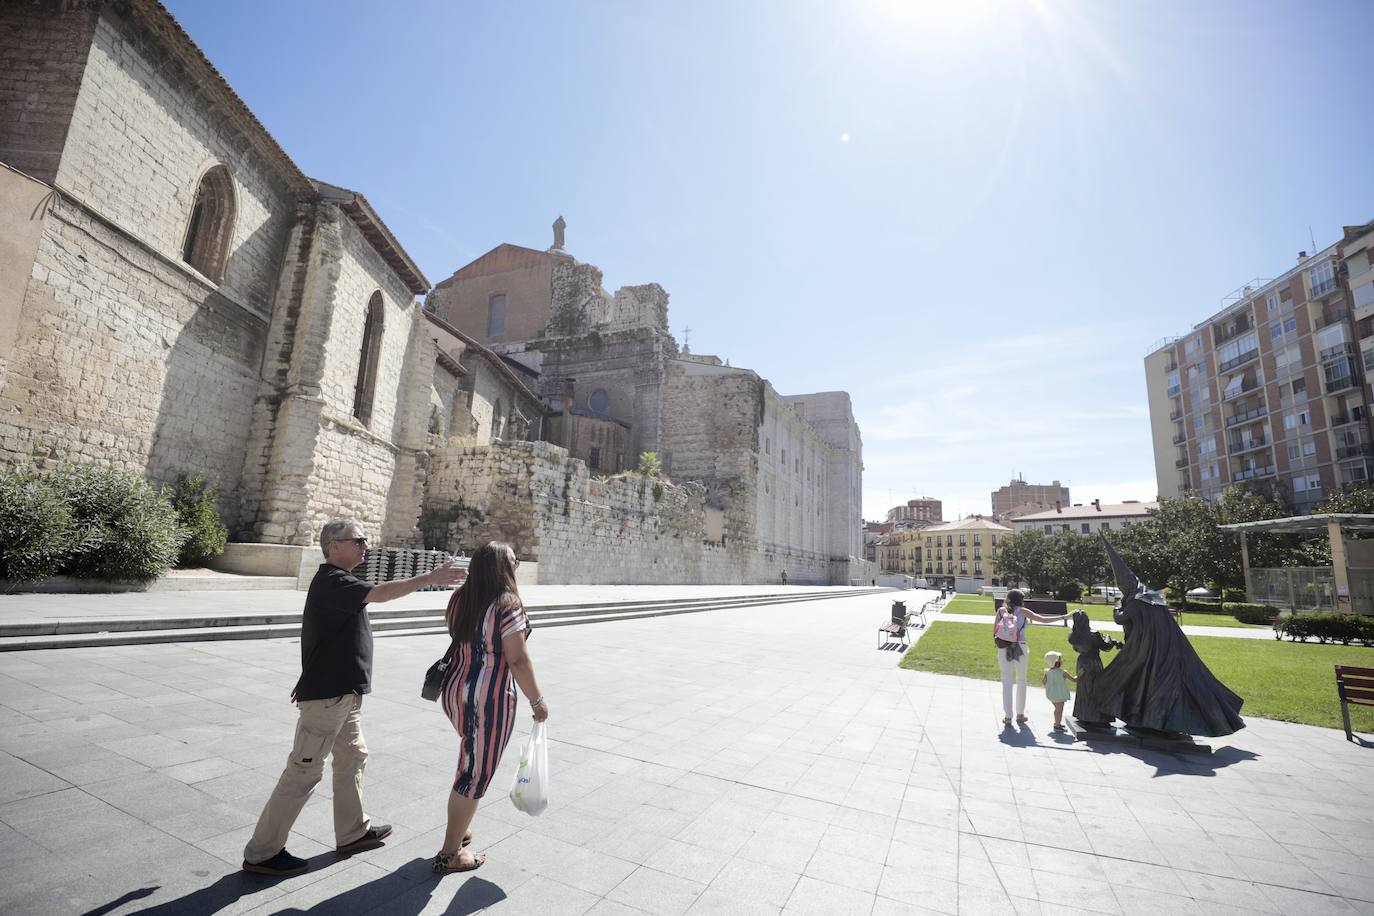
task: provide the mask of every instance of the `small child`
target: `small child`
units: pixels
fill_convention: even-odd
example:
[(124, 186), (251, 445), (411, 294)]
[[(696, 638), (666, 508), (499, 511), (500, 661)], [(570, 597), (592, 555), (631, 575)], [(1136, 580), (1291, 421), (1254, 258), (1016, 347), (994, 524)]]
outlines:
[(1045, 669), (1042, 681), (1048, 699), (1052, 702), (1054, 710), (1054, 730), (1062, 732), (1066, 730), (1062, 720), (1064, 704), (1071, 698), (1067, 682), (1077, 682), (1077, 678), (1062, 668), (1062, 655), (1054, 651), (1048, 651), (1044, 657), (1046, 663), (1051, 666)]

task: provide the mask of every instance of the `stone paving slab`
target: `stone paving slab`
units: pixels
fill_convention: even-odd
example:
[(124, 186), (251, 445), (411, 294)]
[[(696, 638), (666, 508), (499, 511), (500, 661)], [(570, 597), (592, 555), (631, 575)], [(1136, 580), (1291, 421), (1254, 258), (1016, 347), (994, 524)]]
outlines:
[(516, 812), (504, 793), (529, 720), (522, 722), (473, 827), (488, 864), (472, 874), (432, 878), (427, 863), (439, 845), (457, 738), (437, 707), (417, 697), (423, 671), (444, 646), (440, 636), (377, 640), (376, 691), (364, 702), (368, 810), (397, 829), (386, 847), (346, 859), (334, 856), (330, 806), (323, 796), (308, 803), (289, 848), (312, 861), (308, 874), (277, 882), (237, 871), (242, 847), (287, 753), (295, 714), (286, 697), (297, 673), (299, 648), (293, 640), (94, 648), (0, 656), (0, 913), (566, 913), (570, 914), (837, 913), (1374, 913), (1368, 849), (1374, 838), (1374, 752), (1347, 743), (1339, 731), (1255, 719), (1204, 759), (1148, 752), (1101, 753), (1052, 733), (1044, 693), (1032, 687), (1028, 728), (1001, 729), (997, 683), (899, 670), (897, 652), (874, 650), (872, 628), (888, 614), (890, 594), (544, 630), (530, 644), (549, 702), (553, 804), (540, 819)]

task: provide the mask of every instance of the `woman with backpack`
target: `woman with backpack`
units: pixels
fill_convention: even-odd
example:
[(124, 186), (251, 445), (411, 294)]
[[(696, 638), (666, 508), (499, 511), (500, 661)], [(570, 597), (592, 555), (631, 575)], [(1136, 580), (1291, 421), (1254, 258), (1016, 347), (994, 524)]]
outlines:
[(1025, 706), (1027, 689), (1028, 651), (1025, 632), (1030, 620), (1043, 623), (1061, 622), (1061, 615), (1041, 615), (1025, 607), (1023, 593), (1016, 588), (1007, 593), (1004, 605), (997, 610), (994, 626), (994, 634), (1001, 677), (1004, 716), (1003, 725), (1011, 725), (1013, 712), (1013, 679), (1016, 683), (1015, 714), (1017, 723), (1026, 723)]

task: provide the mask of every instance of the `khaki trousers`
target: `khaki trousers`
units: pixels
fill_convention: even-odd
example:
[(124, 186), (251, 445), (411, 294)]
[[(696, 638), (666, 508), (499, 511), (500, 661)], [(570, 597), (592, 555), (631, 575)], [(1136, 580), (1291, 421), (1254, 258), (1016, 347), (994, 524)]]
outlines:
[(253, 836), (244, 849), (244, 861), (258, 865), (284, 849), (290, 830), (322, 776), (325, 757), (332, 754), (334, 825), (337, 845), (341, 846), (361, 838), (369, 830), (370, 822), (362, 807), (362, 781), (368, 753), (361, 730), (361, 695), (351, 693), (329, 699), (298, 702), (299, 716), (292, 750), (284, 770), (260, 817)]

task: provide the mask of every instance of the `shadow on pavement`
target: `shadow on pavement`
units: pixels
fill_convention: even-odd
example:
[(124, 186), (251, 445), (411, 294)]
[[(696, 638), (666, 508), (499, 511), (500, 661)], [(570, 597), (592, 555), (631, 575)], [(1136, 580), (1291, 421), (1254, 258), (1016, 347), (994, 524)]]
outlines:
[[(430, 908), (433, 896), (442, 889), (453, 894), (452, 900), (442, 912), (451, 916), (467, 916), (506, 898), (506, 894), (499, 886), (475, 876), (467, 877), (461, 884), (444, 882), (430, 871), (430, 859), (417, 858), (379, 879), (355, 886), (303, 908), (287, 904), (272, 912), (283, 914), (349, 914), (375, 912), (396, 916), (414, 916)], [(152, 916), (196, 916), (216, 913), (279, 883), (279, 879), (236, 871), (223, 876), (212, 885), (150, 907), (124, 911)], [(151, 896), (159, 890), (159, 885), (135, 890), (82, 915), (99, 916), (116, 911), (126, 904)], [(331, 852), (312, 857), (309, 874), (340, 860)], [(316, 889), (319, 885), (307, 884), (304, 888)]]

